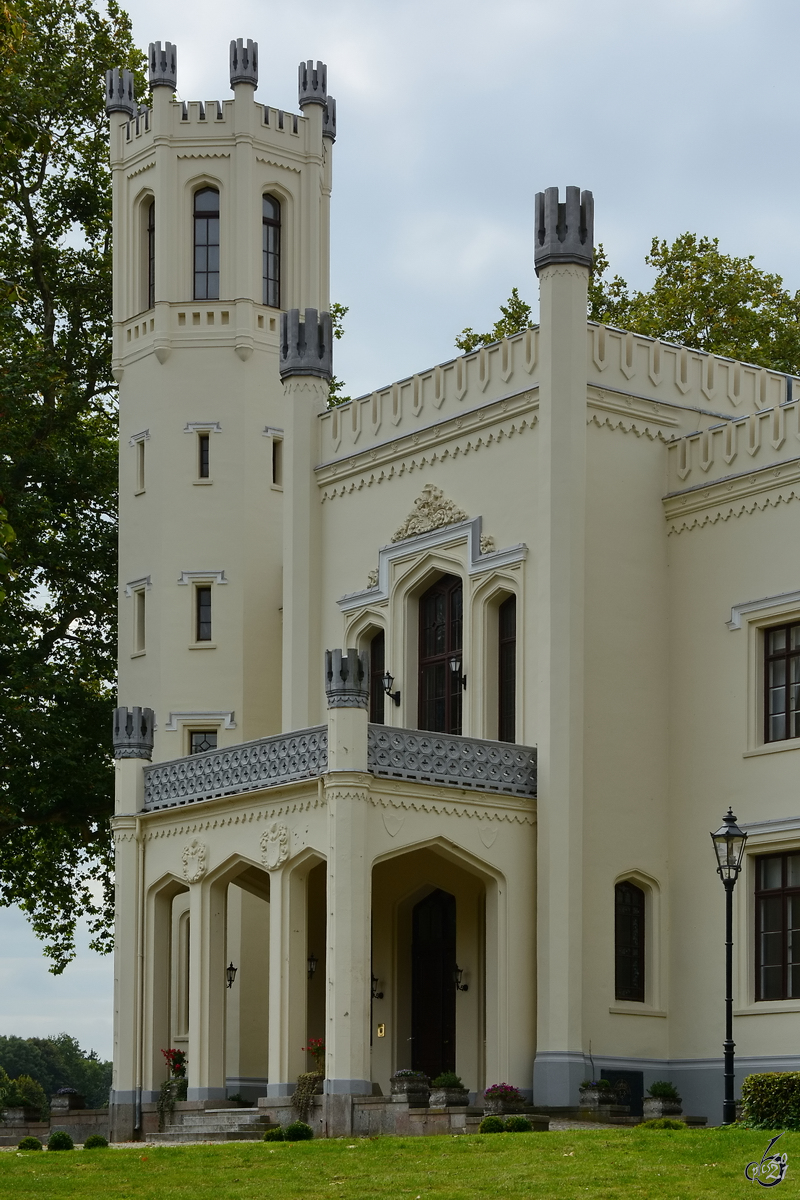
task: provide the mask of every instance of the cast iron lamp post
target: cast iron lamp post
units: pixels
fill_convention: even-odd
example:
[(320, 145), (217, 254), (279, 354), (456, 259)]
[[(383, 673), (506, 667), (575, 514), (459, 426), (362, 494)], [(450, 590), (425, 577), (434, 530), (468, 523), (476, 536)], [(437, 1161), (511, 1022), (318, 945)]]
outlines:
[(747, 835), (737, 826), (735, 817), (730, 807), (721, 828), (711, 835), (717, 861), (717, 871), (722, 880), (726, 895), (726, 1026), (724, 1046), (724, 1082), (723, 1125), (735, 1123), (736, 1111), (734, 1092), (733, 990), (733, 892), (740, 870)]

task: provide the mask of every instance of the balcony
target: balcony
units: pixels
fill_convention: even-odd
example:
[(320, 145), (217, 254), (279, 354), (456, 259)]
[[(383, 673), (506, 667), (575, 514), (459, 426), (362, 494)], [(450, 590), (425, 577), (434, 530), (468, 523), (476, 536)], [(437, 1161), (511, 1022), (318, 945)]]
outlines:
[[(256, 740), (225, 749), (208, 751), (144, 768), (144, 809), (150, 812), (258, 791), (324, 776), (328, 768), (328, 726), (320, 726)], [(534, 798), (536, 794), (536, 748), (501, 742), (371, 724), (368, 729), (367, 769), (374, 777), (423, 783), (438, 787), (461, 789)]]

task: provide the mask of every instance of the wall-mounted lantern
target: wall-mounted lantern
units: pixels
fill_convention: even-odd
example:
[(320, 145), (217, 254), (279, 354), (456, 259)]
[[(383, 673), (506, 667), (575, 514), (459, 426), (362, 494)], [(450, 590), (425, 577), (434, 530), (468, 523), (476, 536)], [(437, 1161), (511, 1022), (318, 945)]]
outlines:
[(231, 962), (226, 969), (226, 973), (227, 987), (228, 989), (232, 988), (238, 970)]
[(385, 694), (393, 700), (396, 706), (399, 706), (400, 702), (400, 691), (392, 692), (392, 688), (394, 683), (394, 678), (388, 670), (384, 674), (382, 678)]
[(371, 999), (383, 999), (384, 995), (383, 991), (379, 991), (377, 990), (379, 982), (378, 977), (373, 974), (371, 977)]
[(309, 955), (307, 960), (308, 968), (308, 979), (312, 981), (319, 961), (312, 951)]
[(449, 666), (453, 676), (459, 676), (462, 688), (466, 689), (467, 683), (467, 679), (466, 675), (461, 673), (462, 665), (462, 661), (460, 657), (453, 656), (449, 660)]
[(456, 990), (462, 992), (466, 992), (468, 989), (468, 985), (462, 983), (463, 971), (456, 963), (454, 971), (454, 979)]

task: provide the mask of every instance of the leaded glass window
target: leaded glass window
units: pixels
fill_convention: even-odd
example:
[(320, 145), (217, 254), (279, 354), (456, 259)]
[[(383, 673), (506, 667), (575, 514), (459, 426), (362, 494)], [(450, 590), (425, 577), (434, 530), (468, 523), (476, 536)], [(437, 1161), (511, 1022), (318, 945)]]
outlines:
[(196, 639), (198, 641), (211, 641), (211, 586), (197, 586), (196, 591)]
[(262, 199), (262, 264), (263, 286), (263, 304), (276, 308), (280, 308), (281, 256), (281, 209), (279, 201), (272, 196), (264, 195)]
[(151, 200), (148, 207), (147, 237), (148, 287), (148, 308), (154, 307), (155, 299), (155, 201)]
[(209, 750), (213, 750), (217, 748), (217, 732), (206, 730), (194, 730), (189, 733), (190, 749), (190, 754), (194, 754)]
[(383, 724), (385, 719), (385, 694), (383, 680), (385, 669), (385, 634), (382, 630), (372, 638), (370, 644), (370, 721), (379, 724)]
[(800, 852), (761, 856), (756, 862), (756, 999), (760, 1001), (800, 998)]
[(644, 1002), (645, 998), (645, 892), (629, 880), (615, 885), (615, 996), (618, 1000)]
[(205, 187), (194, 194), (194, 300), (219, 300), (220, 240), (220, 226), (219, 193), (215, 188)]
[(800, 623), (765, 629), (765, 741), (770, 742), (800, 737)]
[(510, 596), (500, 605), (498, 613), (499, 625), (499, 670), (498, 689), (499, 697), (498, 736), (499, 740), (512, 743), (516, 740), (515, 715), (516, 689), (516, 596)]
[(463, 625), (463, 590), (461, 580), (453, 575), (443, 577), (419, 599), (419, 728), (444, 733), (460, 734), (462, 727), (462, 647)]

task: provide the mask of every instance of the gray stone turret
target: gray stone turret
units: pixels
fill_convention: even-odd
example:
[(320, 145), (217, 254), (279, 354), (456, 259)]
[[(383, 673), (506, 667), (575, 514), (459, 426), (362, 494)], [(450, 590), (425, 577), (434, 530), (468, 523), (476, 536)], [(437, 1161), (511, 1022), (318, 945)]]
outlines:
[(106, 72), (106, 99), (105, 104), (107, 113), (119, 112), (127, 114), (131, 119), (136, 113), (136, 105), (134, 99), (134, 79), (133, 72), (127, 69), (114, 68)]
[(150, 760), (152, 756), (155, 720), (153, 709), (136, 707), (130, 709), (126, 707), (119, 707), (114, 710), (113, 731), (114, 755), (116, 759), (139, 758)]
[(301, 322), (299, 309), (293, 309), (281, 315), (280, 365), (280, 379), (296, 375), (315, 376), (329, 380), (332, 374), (332, 326), (330, 313), (318, 313), (316, 309), (307, 308)]
[(312, 59), (300, 64), (298, 69), (299, 83), (299, 104), (302, 109), (305, 105), (314, 103), (325, 106), (327, 99), (327, 65), (317, 60), (315, 68)]
[(336, 140), (336, 100), (332, 97), (328, 96), (323, 114), (323, 125), (322, 136), (328, 138), (333, 142)]
[(240, 38), (230, 42), (230, 82), (231, 88), (240, 83), (246, 83), (256, 87), (258, 83), (258, 43), (250, 39), (244, 40)]
[(367, 709), (369, 704), (369, 670), (368, 655), (351, 648), (345, 652), (339, 649), (325, 651), (325, 685), (328, 708), (358, 708)]
[(535, 221), (534, 260), (536, 273), (550, 264), (574, 263), (591, 269), (593, 262), (593, 221), (594, 217), (593, 196), (590, 191), (582, 191), (577, 187), (572, 186), (566, 188), (566, 203), (559, 203), (559, 189), (555, 187), (548, 188), (544, 193), (537, 193), (535, 200)]
[(161, 42), (156, 42), (149, 45), (148, 55), (149, 77), (149, 85), (151, 89), (158, 87), (168, 87), (174, 92), (177, 88), (177, 48), (173, 43), (165, 42), (162, 50)]

